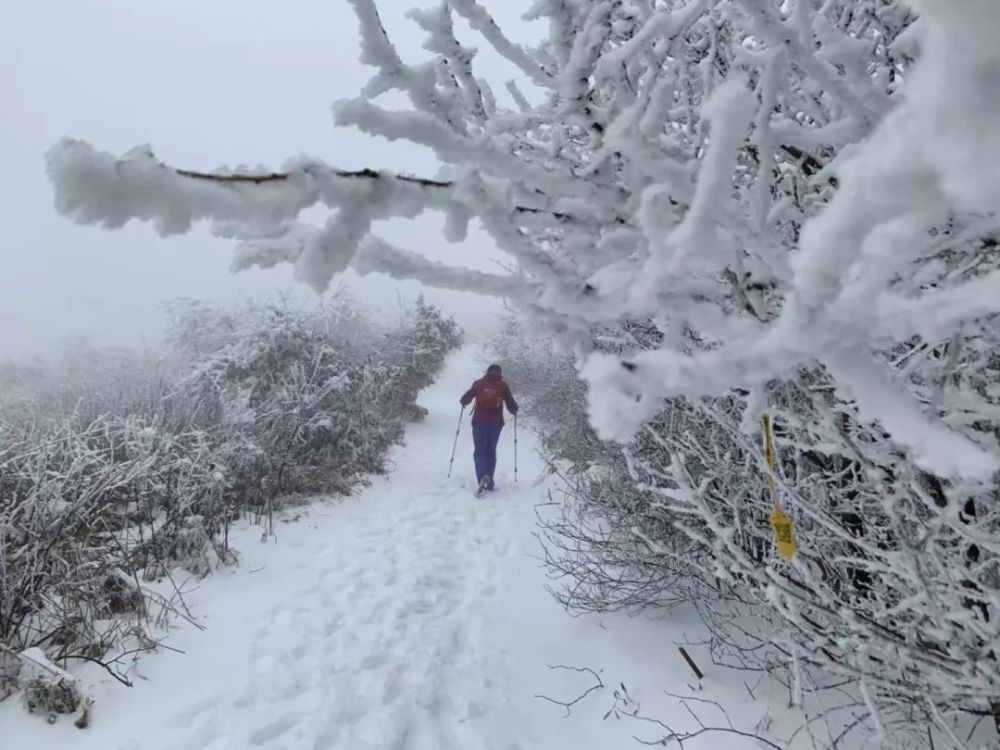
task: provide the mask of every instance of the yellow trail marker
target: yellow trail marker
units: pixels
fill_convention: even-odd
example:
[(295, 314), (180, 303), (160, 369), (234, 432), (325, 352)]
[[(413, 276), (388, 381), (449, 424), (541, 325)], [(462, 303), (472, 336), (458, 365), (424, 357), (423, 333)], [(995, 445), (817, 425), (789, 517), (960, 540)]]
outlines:
[(797, 547), (792, 519), (779, 506), (774, 506), (770, 518), (773, 532), (777, 542), (779, 556), (784, 560), (789, 561), (797, 554)]
[(775, 478), (776, 462), (776, 456), (771, 419), (768, 414), (764, 412), (762, 419), (765, 458), (768, 468), (768, 477), (771, 493), (773, 506), (770, 521), (777, 545), (779, 556), (784, 560), (789, 561), (797, 554), (797, 547), (793, 522), (791, 518), (781, 507), (779, 492)]

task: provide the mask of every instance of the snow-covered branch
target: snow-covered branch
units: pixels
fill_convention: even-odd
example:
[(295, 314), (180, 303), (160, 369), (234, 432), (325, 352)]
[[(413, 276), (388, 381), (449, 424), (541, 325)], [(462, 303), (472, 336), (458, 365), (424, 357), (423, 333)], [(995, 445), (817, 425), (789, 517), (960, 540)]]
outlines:
[[(337, 122), (382, 138), (406, 140), (431, 148), (448, 174), (447, 181), (339, 171), (312, 160), (292, 162), (281, 172), (199, 174), (166, 168), (143, 149), (118, 159), (69, 140), (51, 151), (50, 168), (60, 210), (78, 221), (115, 227), (133, 218), (152, 222), (166, 235), (206, 219), (242, 242), (234, 267), (293, 262), (301, 279), (320, 289), (349, 266), (508, 298), (574, 355), (589, 386), (590, 415), (599, 435), (628, 445), (595, 453), (612, 467), (615, 488), (630, 487), (626, 500), (598, 493), (611, 518), (650, 514), (622, 544), (645, 555), (683, 555), (677, 540), (658, 546), (669, 528), (708, 553), (719, 579), (739, 574), (785, 626), (796, 653), (864, 679), (869, 703), (931, 694), (933, 706), (998, 707), (996, 661), (985, 646), (998, 636), (995, 567), (999, 558), (995, 478), (1000, 467), (997, 306), (1000, 127), (1000, 8), (983, 0), (943, 3), (926, 0), (793, 0), (775, 5), (752, 0), (539, 0), (525, 17), (548, 27), (539, 44), (517, 44), (477, 0), (454, 0), (410, 16), (426, 34), (430, 59), (408, 62), (391, 42), (374, 0), (351, 0), (360, 24), (362, 59), (374, 72), (359, 98), (336, 104)], [(377, 239), (377, 221), (444, 210), (451, 240), (477, 220), (517, 269), (508, 278), (449, 267)], [(799, 557), (784, 567), (769, 556), (769, 493), (756, 432), (763, 411), (772, 413), (781, 461), (773, 481), (798, 529)], [(509, 103), (496, 98), (503, 89), (476, 75), (476, 49), (458, 35), (468, 27), (516, 70)], [(305, 208), (319, 205), (332, 209), (325, 227), (309, 227), (297, 219)]]
[(472, 292), (489, 296), (523, 298), (529, 293), (529, 289), (518, 277), (484, 273), (470, 269), (449, 266), (428, 259), (420, 254), (397, 247), (378, 237), (368, 237), (363, 244), (353, 263), (354, 270), (363, 275), (375, 272), (384, 273), (395, 278), (416, 280), (428, 286)]
[[(284, 171), (221, 170), (211, 173), (170, 167), (157, 160), (148, 146), (134, 149), (120, 157), (97, 150), (85, 142), (67, 139), (50, 149), (47, 165), (57, 193), (57, 210), (78, 222), (118, 229), (130, 220), (151, 221), (162, 236), (188, 232), (197, 221), (213, 222), (217, 234), (243, 239), (231, 266), (238, 271), (252, 266), (269, 267), (281, 262), (295, 263), (299, 279), (322, 291), (336, 274), (346, 270), (374, 221), (396, 218), (410, 218), (428, 210), (445, 211), (454, 241), (464, 237), (469, 209), (455, 198), (455, 182), (368, 170), (340, 170), (316, 161), (298, 160), (287, 165)], [(551, 210), (531, 205), (514, 205), (509, 208), (514, 222), (535, 227), (574, 224), (594, 225), (594, 217), (574, 215), (571, 205)], [(294, 221), (304, 210), (320, 204), (337, 211), (325, 227), (318, 228)]]

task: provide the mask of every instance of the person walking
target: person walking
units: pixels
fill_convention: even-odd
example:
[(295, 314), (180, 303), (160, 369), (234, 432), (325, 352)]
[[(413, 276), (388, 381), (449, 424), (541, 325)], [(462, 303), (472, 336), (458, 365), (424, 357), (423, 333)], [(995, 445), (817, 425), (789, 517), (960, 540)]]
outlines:
[(474, 402), (472, 421), (476, 478), (478, 485), (476, 495), (480, 496), (484, 493), (495, 489), (494, 475), (497, 461), (496, 449), (504, 424), (504, 405), (513, 416), (517, 414), (518, 406), (509, 386), (503, 379), (501, 367), (497, 364), (490, 364), (484, 377), (474, 382), (468, 391), (460, 397), (463, 408)]

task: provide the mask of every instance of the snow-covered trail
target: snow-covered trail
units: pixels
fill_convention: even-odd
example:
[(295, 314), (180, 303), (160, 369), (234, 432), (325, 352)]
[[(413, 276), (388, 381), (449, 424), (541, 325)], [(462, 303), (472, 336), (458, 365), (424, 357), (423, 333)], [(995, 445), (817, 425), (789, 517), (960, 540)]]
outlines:
[[(520, 436), (520, 483), (513, 484), (511, 427), (501, 438), (497, 493), (479, 501), (472, 498), (471, 437), (464, 423), (452, 478), (445, 477), (458, 411), (458, 397), (482, 368), (468, 351), (450, 359), (445, 375), (420, 398), (430, 416), (409, 430), (405, 446), (395, 451), (392, 472), (346, 502), (316, 503), (291, 513), (277, 528), (277, 541), (261, 544), (259, 527), (244, 529), (235, 542), (245, 558), (240, 566), (204, 580), (186, 599), (207, 630), (175, 629), (167, 643), (184, 651), (146, 657), (138, 664), (135, 689), (125, 690), (105, 679), (96, 685), (93, 727), (81, 733), (65, 721), (51, 728), (10, 701), (0, 705), (0, 736), (11, 729), (15, 747), (120, 748), (124, 750), (245, 750), (255, 748), (298, 750), (517, 750), (627, 747), (642, 728), (632, 721), (600, 721), (612, 700), (609, 688), (586, 699), (567, 720), (561, 708), (536, 697), (538, 692), (569, 701), (592, 684), (587, 674), (548, 669), (547, 663), (603, 669), (609, 686), (628, 679), (630, 690), (657, 696), (668, 681), (681, 691), (690, 679), (670, 643), (695, 625), (614, 618), (612, 628), (593, 618), (569, 618), (547, 593), (533, 534), (535, 505), (546, 498), (532, 436), (525, 429)], [(686, 747), (752, 747), (734, 738), (715, 737)], [(661, 719), (681, 712), (675, 705), (650, 708)]]
[[(245, 677), (180, 717), (186, 737), (171, 747), (218, 750), (255, 747), (436, 749), (486, 747), (483, 738), (494, 732), (489, 717), (503, 669), (502, 659), (489, 642), (486, 617), (494, 605), (504, 561), (514, 550), (511, 521), (526, 494), (511, 487), (488, 501), (474, 502), (466, 449), (456, 459), (456, 478), (446, 479), (449, 422), (458, 416), (457, 396), (468, 385), (466, 368), (454, 360), (445, 378), (421, 400), (431, 415), (409, 431), (405, 447), (396, 453), (392, 475), (335, 513), (342, 523), (315, 536), (288, 561), (286, 590), (255, 624)], [(510, 464), (510, 447), (504, 446), (504, 465)], [(507, 486), (506, 470), (497, 480)]]

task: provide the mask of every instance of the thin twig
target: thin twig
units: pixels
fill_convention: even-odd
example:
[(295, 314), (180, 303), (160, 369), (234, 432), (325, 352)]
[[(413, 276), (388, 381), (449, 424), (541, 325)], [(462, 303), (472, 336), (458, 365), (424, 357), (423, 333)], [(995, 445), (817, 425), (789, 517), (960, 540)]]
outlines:
[[(109, 664), (99, 659), (82, 654), (67, 654), (62, 656), (62, 660), (73, 659), (89, 662), (97, 665), (101, 667), (116, 680), (123, 685), (127, 687), (133, 687), (133, 683), (128, 678), (112, 669)], [(134, 651), (128, 653), (135, 653)]]
[(537, 694), (533, 697), (564, 707), (565, 711), (565, 717), (569, 717), (571, 713), (571, 708), (591, 694), (593, 692), (604, 688), (605, 686), (598, 673), (592, 669), (584, 667), (585, 668), (572, 667), (564, 665), (547, 665), (550, 670), (557, 670), (559, 669), (592, 675), (597, 682), (576, 698), (569, 701), (562, 701), (543, 695)]

